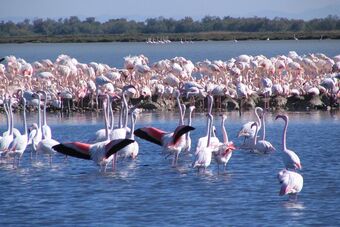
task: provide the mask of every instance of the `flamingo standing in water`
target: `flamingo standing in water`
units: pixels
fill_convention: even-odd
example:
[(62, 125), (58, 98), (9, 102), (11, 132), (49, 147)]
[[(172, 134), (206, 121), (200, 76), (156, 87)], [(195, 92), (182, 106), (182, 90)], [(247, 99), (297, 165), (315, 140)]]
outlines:
[(254, 127), (254, 125), (256, 129), (255, 131), (255, 135), (253, 139), (253, 146), (252, 144), (253, 150), (254, 152), (258, 152), (264, 154), (270, 153), (274, 151), (275, 151), (275, 149), (273, 145), (269, 142), (265, 140), (258, 140), (257, 142), (258, 128), (258, 123), (256, 122), (254, 122), (251, 127)]
[(283, 170), (282, 170), (278, 173), (277, 177), (281, 185), (281, 188), (279, 194), (281, 196), (289, 194), (289, 198), (297, 199), (297, 194), (302, 190), (303, 186), (303, 178), (299, 173), (285, 169)]
[(223, 137), (223, 141), (216, 152), (212, 153), (214, 154), (214, 158), (218, 165), (218, 174), (220, 171), (220, 164), (224, 165), (223, 166), (223, 170), (225, 171), (225, 168), (230, 159), (232, 155), (232, 151), (236, 149), (232, 141), (229, 141), (228, 138), (227, 132), (225, 128), (225, 121), (227, 118), (227, 116), (223, 114), (221, 124)]
[[(113, 160), (116, 153), (123, 148), (128, 145), (134, 142), (134, 140), (128, 139), (123, 139), (109, 140), (109, 132), (107, 114), (104, 110), (105, 125), (106, 135), (106, 140), (104, 141), (93, 144), (79, 143), (81, 142), (63, 143), (59, 144), (52, 147), (56, 151), (66, 155), (72, 156), (78, 158), (89, 160), (93, 160), (96, 164), (100, 166), (104, 173), (108, 164)], [(106, 109), (106, 102), (104, 102), (104, 106)], [(113, 168), (114, 171), (114, 165)]]
[[(186, 144), (184, 148), (184, 151), (188, 153), (189, 151), (190, 153), (191, 147), (191, 143), (190, 130), (186, 135)], [(195, 107), (196, 106), (190, 106), (189, 109), (188, 122), (188, 126), (191, 126), (192, 122), (192, 112), (194, 111)]]
[(134, 131), (137, 118), (137, 114), (138, 114), (140, 110), (139, 109), (135, 109), (131, 114), (131, 132), (129, 136), (126, 137), (129, 139), (134, 140), (134, 142), (121, 149), (117, 155), (122, 157), (125, 158), (130, 157), (134, 160), (137, 156), (139, 152), (139, 144), (134, 139)]
[(174, 132), (171, 133), (163, 131), (159, 129), (152, 127), (146, 127), (135, 130), (134, 133), (136, 136), (158, 145), (162, 146), (164, 151), (167, 153), (175, 155), (174, 156), (172, 166), (175, 166), (177, 163), (179, 153), (181, 152), (185, 144), (184, 138), (181, 136), (188, 132), (194, 130), (195, 128), (185, 125), (181, 125), (176, 128)]
[(41, 91), (39, 92), (43, 93), (44, 97), (43, 115), (43, 123), (41, 128), (42, 130), (42, 139), (50, 139), (52, 138), (52, 134), (51, 129), (47, 124), (46, 115), (47, 97), (47, 93), (45, 91)]
[[(36, 94), (38, 95), (38, 107), (37, 105), (38, 111), (38, 123), (33, 123), (31, 127), (30, 126), (30, 131), (29, 135), (28, 144), (32, 144), (33, 151), (36, 151), (37, 146), (42, 139), (41, 121), (41, 114), (40, 109), (41, 99), (40, 94)], [(32, 152), (31, 155), (32, 157)]]
[(302, 167), (300, 160), (298, 156), (294, 151), (287, 149), (286, 144), (286, 136), (287, 132), (288, 124), (289, 119), (287, 115), (277, 115), (276, 120), (280, 118), (282, 118), (285, 122), (285, 124), (283, 132), (282, 141), (283, 161), (287, 170), (290, 169), (301, 169)]
[[(23, 96), (22, 98), (23, 104), (23, 121), (24, 133), (16, 136), (10, 145), (7, 153), (5, 154), (13, 158), (13, 167), (18, 166), (19, 166), (20, 162), (20, 160), (27, 146), (28, 138), (27, 128), (26, 115), (26, 100)], [(18, 158), (17, 163), (16, 165), (16, 158)]]
[(96, 164), (100, 166), (105, 173), (108, 163), (112, 161), (113, 155), (121, 149), (135, 141), (128, 139), (118, 139), (114, 140), (108, 142), (106, 141), (93, 144), (79, 143), (81, 142), (63, 143), (59, 144), (52, 147), (56, 151), (66, 155), (82, 159), (93, 160)]
[[(207, 121), (207, 131), (210, 130), (210, 141), (210, 146), (214, 148), (215, 152), (216, 150), (220, 144), (220, 142), (218, 138), (216, 137), (215, 132), (215, 127), (213, 126), (213, 122), (211, 122), (212, 126), (211, 129), (209, 129), (209, 118)], [(197, 155), (197, 154), (201, 147), (205, 147), (207, 143), (208, 138), (208, 134), (204, 137), (199, 138), (196, 148), (196, 150), (195, 154)], [(208, 114), (212, 114), (213, 100), (214, 102), (213, 96), (209, 95), (207, 96)], [(213, 118), (212, 119), (213, 121)]]
[[(0, 138), (0, 155), (1, 155), (7, 152), (9, 147), (12, 142), (14, 138), (13, 133), (13, 125), (12, 108), (12, 104), (11, 97), (8, 102), (8, 120), (9, 129), (7, 132), (3, 133), (3, 137)], [(7, 105), (6, 103), (3, 105)]]
[[(246, 149), (252, 149), (252, 139), (254, 138), (256, 130), (255, 129), (251, 127), (255, 121), (251, 121), (244, 124), (238, 134), (238, 137), (244, 136), (245, 137), (244, 142), (241, 146), (241, 148)], [(264, 110), (260, 107), (256, 107), (254, 111), (257, 119), (258, 125), (258, 130), (262, 129), (261, 128), (261, 124), (260, 117), (258, 116), (262, 115), (263, 111)]]
[(204, 168), (204, 170), (210, 165), (212, 156), (212, 152), (216, 149), (215, 148), (214, 146), (211, 146), (211, 133), (212, 127), (213, 117), (211, 113), (208, 113), (207, 118), (207, 142), (205, 145), (201, 144), (201, 146), (197, 147), (196, 150), (196, 156), (195, 161), (192, 166), (193, 168), (197, 168), (198, 172), (200, 171), (200, 168)]

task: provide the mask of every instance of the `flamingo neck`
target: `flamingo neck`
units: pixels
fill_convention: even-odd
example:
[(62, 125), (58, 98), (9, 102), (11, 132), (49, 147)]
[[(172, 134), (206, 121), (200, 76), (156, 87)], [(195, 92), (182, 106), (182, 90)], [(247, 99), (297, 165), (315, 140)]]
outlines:
[(44, 96), (45, 100), (44, 102), (43, 113), (43, 125), (44, 125), (48, 124), (46, 122), (46, 109), (47, 99), (47, 95), (45, 92)]
[(10, 120), (9, 109), (8, 111), (9, 107), (8, 108), (7, 103), (4, 103), (4, 109), (6, 113), (7, 123), (7, 131), (10, 131), (11, 124), (10, 126), (11, 123)]
[(113, 130), (114, 126), (114, 117), (112, 108), (112, 104), (110, 100), (108, 106), (108, 117), (109, 115), (111, 119), (110, 126), (110, 130)]
[(211, 137), (212, 123), (213, 121), (211, 116), (209, 116), (209, 120), (208, 131), (207, 146), (208, 148), (210, 145)]
[(36, 130), (40, 130), (41, 128), (41, 117), (40, 108), (41, 100), (39, 95), (38, 102), (38, 129)]
[(134, 133), (133, 133), (135, 129), (136, 120), (136, 116), (134, 116), (133, 112), (131, 115), (131, 128), (130, 139), (134, 140)]
[(211, 95), (207, 96), (209, 97), (209, 103), (208, 101), (209, 107), (208, 113), (211, 114), (212, 112), (213, 104), (214, 100), (212, 96)]
[(227, 132), (225, 126), (225, 119), (222, 119), (222, 125), (221, 123), (222, 128), (223, 140), (224, 144), (228, 144), (229, 143), (228, 138)]
[[(190, 108), (189, 112), (188, 121), (188, 126), (191, 126), (192, 122), (192, 111), (194, 111)], [(186, 134), (186, 138), (189, 138), (190, 136), (190, 131)]]
[(13, 121), (13, 116), (12, 109), (12, 105), (10, 102), (9, 107), (10, 121), (10, 126), (9, 135), (12, 135), (13, 133), (13, 126), (14, 128)]
[(121, 106), (119, 118), (118, 124), (118, 128), (122, 128), (122, 120), (123, 116), (124, 106), (122, 102)]
[(263, 113), (262, 118), (262, 130), (263, 128), (262, 140), (265, 140), (266, 131), (265, 126), (265, 116)]
[(128, 120), (128, 105), (125, 95), (125, 93), (123, 93), (123, 97), (124, 105), (125, 109), (124, 107), (125, 116), (123, 117), (125, 117), (123, 127), (126, 128), (127, 128)]
[(108, 123), (107, 108), (108, 108), (107, 104), (104, 104), (104, 112), (103, 110), (104, 114), (104, 118), (105, 130), (105, 136), (108, 141), (109, 139), (109, 130)]
[(258, 129), (258, 125), (256, 123), (255, 128), (256, 126), (255, 135), (253, 141), (253, 145), (255, 146), (257, 142)]
[(210, 119), (211, 118), (207, 117), (207, 121), (206, 128), (207, 131), (205, 132), (207, 132), (206, 135), (208, 138), (211, 133), (210, 132), (210, 128), (209, 130), (210, 126)]
[(28, 134), (27, 129), (26, 113), (26, 103), (24, 100), (23, 109), (23, 121), (24, 131), (24, 135), (27, 135)]
[(288, 119), (285, 119), (285, 124), (283, 132), (282, 141), (283, 147), (283, 151), (285, 152), (287, 148), (286, 147), (286, 137), (288, 125)]
[(258, 109), (255, 109), (255, 114), (257, 118), (258, 128), (262, 127), (261, 126), (261, 120), (258, 113)]
[(178, 107), (179, 109), (180, 117), (179, 121), (179, 125), (183, 125), (184, 124), (183, 119), (183, 112), (181, 111), (183, 111), (180, 103), (179, 94), (176, 98)]

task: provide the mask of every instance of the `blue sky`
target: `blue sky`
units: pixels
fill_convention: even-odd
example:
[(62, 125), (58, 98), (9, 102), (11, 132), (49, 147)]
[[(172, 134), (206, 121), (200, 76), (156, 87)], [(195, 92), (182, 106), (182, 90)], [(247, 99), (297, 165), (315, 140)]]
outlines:
[(314, 18), (320, 18), (331, 14), (340, 16), (340, 0), (232, 0), (234, 1), (226, 0), (125, 0), (121, 1), (111, 0), (57, 0), (53, 1), (47, 0), (0, 0), (2, 2), (0, 6), (0, 20), (7, 20), (20, 21), (26, 18), (50, 18), (54, 19), (63, 18), (71, 16), (77, 16), (83, 19), (87, 17), (95, 17), (100, 21), (105, 21), (111, 18), (126, 18), (141, 21), (147, 18), (162, 16), (167, 18), (171, 17), (177, 19), (189, 16), (195, 19), (200, 19), (206, 15), (215, 16), (251, 17), (253, 16), (273, 18), (277, 16), (282, 17), (302, 19), (308, 20)]

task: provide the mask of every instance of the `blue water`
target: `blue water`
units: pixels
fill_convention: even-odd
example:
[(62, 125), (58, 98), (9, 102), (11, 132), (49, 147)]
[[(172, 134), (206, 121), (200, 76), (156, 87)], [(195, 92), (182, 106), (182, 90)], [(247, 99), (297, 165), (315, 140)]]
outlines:
[(49, 44), (43, 43), (5, 44), (0, 44), (0, 56), (12, 55), (23, 58), (28, 62), (33, 62), (39, 60), (48, 58), (53, 61), (61, 54), (67, 54), (75, 58), (80, 62), (84, 63), (88, 63), (92, 61), (108, 64), (112, 67), (123, 68), (123, 57), (130, 55), (136, 55), (143, 54), (148, 57), (151, 63), (163, 59), (169, 59), (178, 56), (182, 56), (195, 62), (207, 59), (214, 60), (227, 60), (233, 57), (236, 57), (242, 54), (257, 55), (263, 54), (268, 57), (280, 55), (287, 55), (289, 51), (295, 50), (300, 55), (312, 53), (323, 53), (331, 57), (340, 54), (340, 40), (288, 40), (284, 41), (240, 41), (236, 43), (232, 41), (218, 41), (197, 42), (190, 44), (182, 44), (178, 42), (163, 45), (140, 43), (56, 43)]
[[(139, 139), (140, 153), (135, 161), (128, 160), (119, 162), (117, 172), (99, 173), (99, 168), (90, 161), (70, 158), (66, 162), (62, 155), (53, 156), (53, 163), (50, 168), (47, 157), (38, 156), (38, 160), (30, 160), (31, 148), (25, 152), (21, 165), (17, 170), (6, 164), (0, 164), (0, 225), (76, 225), (91, 226), (105, 225), (122, 226), (158, 226), (162, 225), (205, 226), (302, 226), (306, 225), (331, 226), (339, 225), (338, 205), (340, 201), (340, 149), (340, 115), (327, 112), (302, 113), (289, 113), (290, 121), (288, 128), (287, 146), (299, 155), (303, 168), (300, 172), (304, 178), (304, 187), (296, 202), (288, 201), (287, 197), (278, 196), (280, 186), (275, 176), (283, 167), (280, 155), (283, 121), (274, 121), (275, 114), (267, 114), (267, 139), (279, 150), (271, 155), (257, 155), (242, 151), (235, 151), (224, 174), (217, 175), (217, 165), (213, 162), (206, 173), (197, 174), (190, 166), (194, 158), (189, 155), (180, 155), (178, 168), (171, 168), (171, 159), (166, 159), (160, 153), (160, 147)], [(92, 136), (96, 130), (103, 127), (101, 115), (93, 114), (81, 115), (77, 114), (67, 117), (49, 114), (48, 120), (53, 132), (53, 137), (61, 142), (74, 141), (85, 141)], [(137, 128), (151, 125), (166, 130), (173, 130), (178, 122), (176, 113), (142, 113), (137, 123)], [(226, 125), (230, 138), (238, 145), (243, 141), (235, 136), (242, 124), (254, 118), (252, 111), (239, 117), (237, 113), (228, 113)], [(195, 113), (193, 123), (196, 128), (191, 135), (194, 148), (198, 138), (205, 134), (205, 116), (201, 113)], [(220, 140), (220, 117), (215, 113), (215, 123)], [(5, 126), (4, 115), (0, 115), (0, 132), (4, 132)], [(20, 116), (15, 115), (16, 127), (22, 130)], [(31, 113), (28, 118), (29, 123), (35, 122), (36, 116)]]

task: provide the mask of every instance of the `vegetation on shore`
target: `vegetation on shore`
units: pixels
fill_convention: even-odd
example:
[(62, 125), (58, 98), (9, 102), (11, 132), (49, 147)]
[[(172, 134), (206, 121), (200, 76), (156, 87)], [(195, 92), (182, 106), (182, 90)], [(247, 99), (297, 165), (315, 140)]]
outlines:
[(102, 23), (97, 21), (92, 16), (81, 21), (78, 17), (72, 16), (73, 17), (58, 20), (48, 19), (36, 19), (32, 21), (27, 19), (21, 22), (16, 23), (9, 21), (0, 21), (0, 43), (44, 42), (128, 42), (134, 41), (141, 42), (149, 39), (160, 40), (167, 39), (173, 41), (187, 40), (194, 41), (217, 40), (264, 40), (268, 39), (275, 40), (282, 40), (293, 39), (294, 35), (299, 39), (340, 39), (340, 19), (336, 16), (329, 16), (325, 18), (311, 20), (307, 21), (294, 19), (278, 18), (270, 19), (257, 17), (249, 18), (215, 17), (207, 16), (200, 20), (195, 22), (190, 16), (180, 20), (168, 19), (161, 17), (148, 19), (143, 22), (138, 22), (133, 20), (119, 19), (112, 19)]

